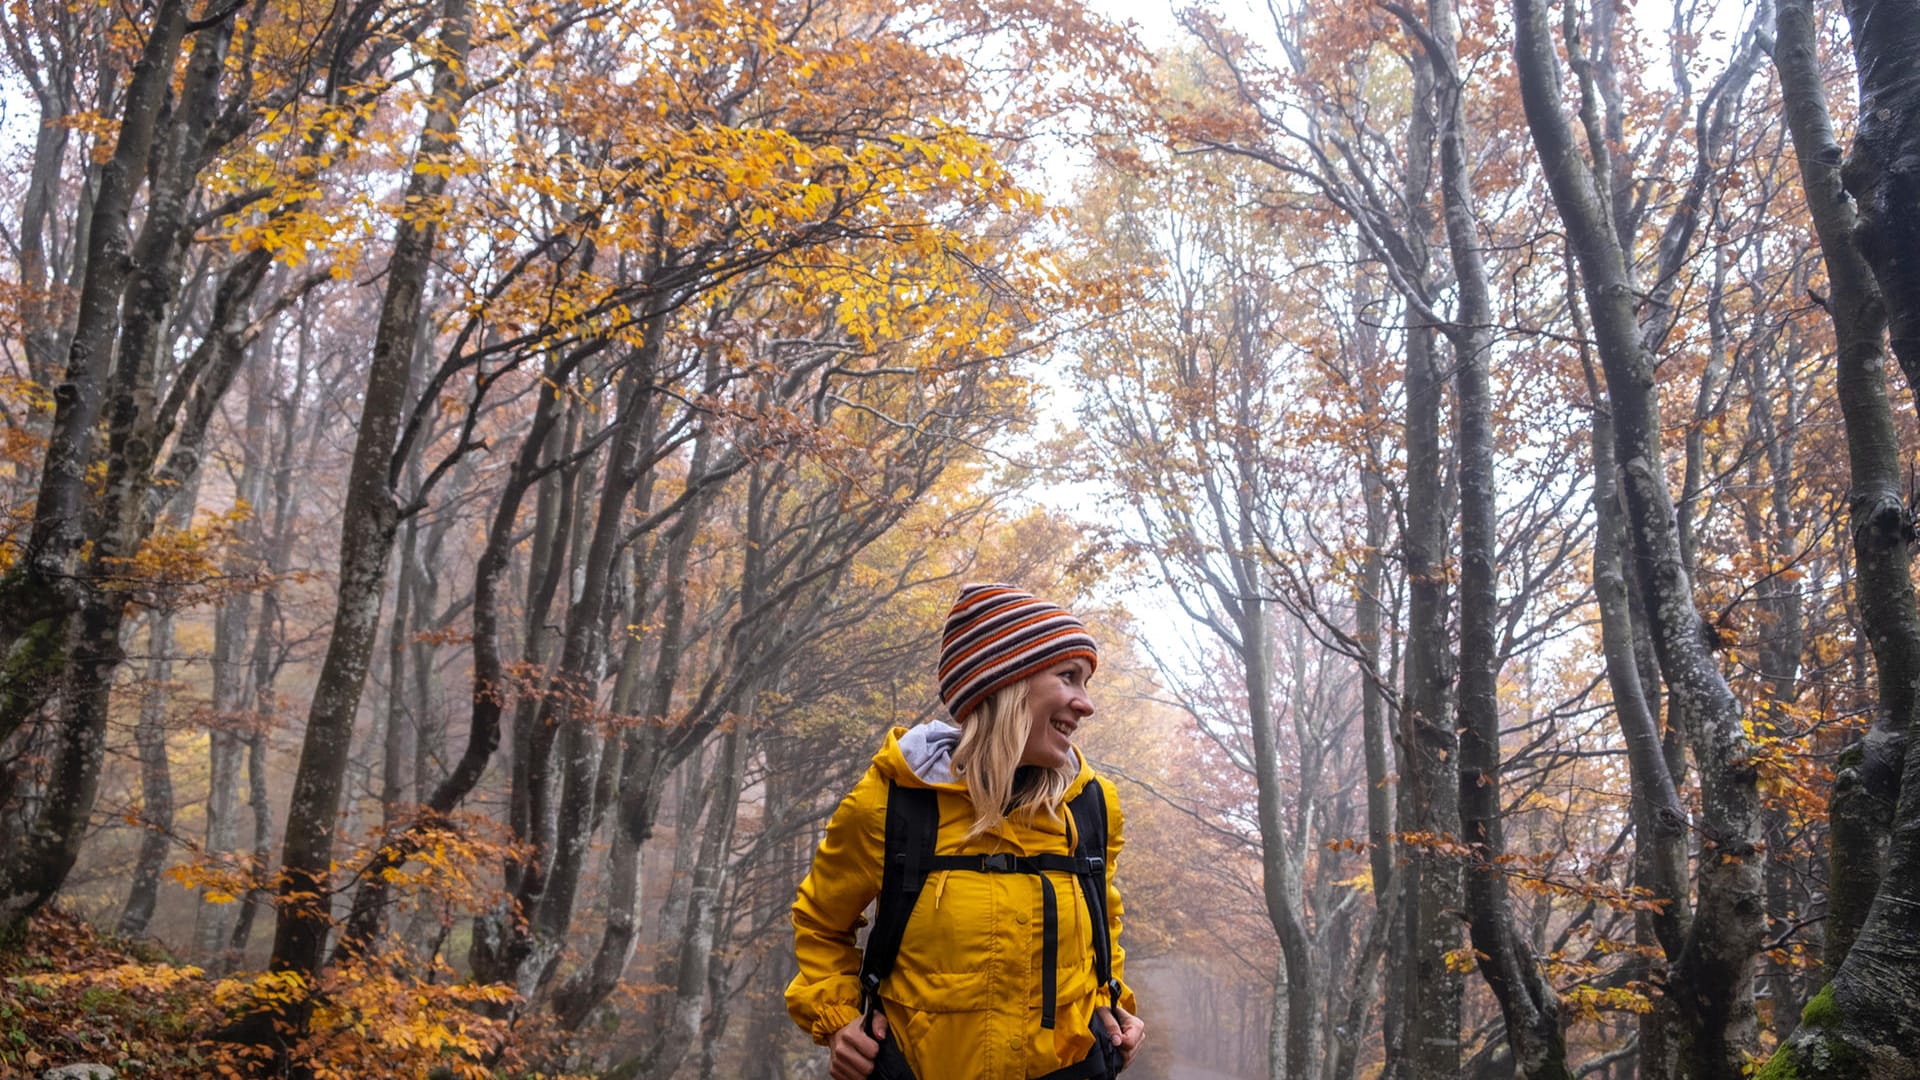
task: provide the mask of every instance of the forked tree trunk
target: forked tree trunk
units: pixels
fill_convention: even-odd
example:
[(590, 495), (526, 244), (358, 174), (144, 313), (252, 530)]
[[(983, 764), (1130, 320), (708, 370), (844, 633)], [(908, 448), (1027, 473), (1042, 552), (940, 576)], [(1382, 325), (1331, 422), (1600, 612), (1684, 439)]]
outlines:
[(1514, 0), (1515, 57), (1529, 129), (1579, 268), (1613, 410), (1616, 450), (1623, 478), (1637, 574), (1645, 591), (1655, 653), (1672, 695), (1673, 719), (1687, 735), (1699, 768), (1702, 802), (1696, 917), (1667, 980), (1683, 1040), (1676, 1053), (1680, 1075), (1690, 1080), (1740, 1080), (1759, 1034), (1751, 990), (1763, 916), (1758, 792), (1740, 708), (1710, 651), (1680, 548), (1673, 501), (1667, 485), (1653, 360), (1642, 337), (1625, 253), (1609, 213), (1562, 109), (1559, 67), (1544, 5), (1537, 0)]
[[(24, 590), (11, 598), (0, 585), (0, 606), (32, 611), (46, 601), (41, 633), (62, 632), (68, 649), (60, 707), (40, 805), (23, 833), (0, 848), (0, 922), (21, 919), (53, 896), (76, 861), (99, 787), (114, 676), (125, 657), (120, 635), (131, 603), (121, 589), (113, 587), (153, 529), (158, 508), (150, 497), (178, 386), (163, 408), (156, 387), (162, 357), (172, 355), (170, 319), (189, 239), (191, 198), (209, 146), (235, 13), (231, 11), (197, 31), (175, 103), (163, 118), (127, 119), (129, 126), (151, 125), (148, 200), (133, 248), (106, 257), (123, 260), (118, 267), (102, 268), (98, 285), (117, 287), (112, 305), (92, 311), (100, 325), (84, 326), (73, 342), (77, 367), (89, 349), (111, 350), (118, 361), (92, 392), (106, 428), (105, 472), (90, 513), (80, 513), (80, 500), (92, 484), (62, 473), (71, 467), (89, 471), (94, 437), (61, 430), (60, 412), (75, 396), (90, 397), (70, 370), (68, 401), (59, 398), (41, 494), (55, 506), (38, 505), (24, 575), (7, 579)], [(196, 354), (210, 358), (197, 404), (222, 396), (242, 356), (237, 331), (269, 261), (257, 250), (241, 257), (221, 281), (208, 334)], [(209, 409), (180, 427), (168, 465), (175, 483), (192, 479)], [(85, 528), (85, 570), (69, 579), (49, 583), (44, 575), (80, 556), (76, 540)], [(184, 31), (172, 19), (155, 23), (154, 40)], [(50, 520), (63, 505), (73, 520)], [(67, 412), (71, 424), (89, 407)], [(149, 50), (140, 63), (160, 59)], [(0, 668), (0, 685), (12, 674)], [(60, 461), (55, 453), (81, 455)]]
[(1920, 3), (1915, 0), (1845, 0), (1861, 94), (1854, 144), (1840, 171), (1847, 192), (1854, 198), (1858, 218), (1852, 230), (1858, 249), (1877, 280), (1887, 318), (1892, 352), (1904, 371), (1910, 392), (1920, 401), (1920, 79), (1914, 78), (1915, 58), (1920, 55)]
[[(1841, 187), (1840, 156), (1822, 90), (1812, 12), (1808, 0), (1783, 0), (1778, 9), (1775, 55), (1807, 203), (1819, 237), (1831, 289), (1827, 305), (1837, 338), (1836, 387), (1846, 426), (1852, 487), (1848, 507), (1856, 563), (1855, 592), (1878, 676), (1879, 707), (1867, 738), (1843, 755), (1831, 805), (1830, 983), (1806, 1006), (1799, 1029), (1770, 1059), (1761, 1075), (1769, 1080), (1807, 1080), (1916, 1075), (1912, 1052), (1920, 1043), (1920, 955), (1913, 946), (1914, 911), (1920, 908), (1920, 749), (1911, 737), (1914, 712), (1920, 705), (1920, 620), (1912, 586), (1898, 437), (1885, 381), (1887, 314), (1880, 287), (1888, 281), (1855, 244), (1873, 209), (1863, 204), (1860, 221)], [(1881, 4), (1883, 14), (1903, 5)]]
[[(340, 568), (331, 636), (313, 697), (293, 786), (282, 855), (282, 873), (271, 967), (310, 981), (317, 975), (330, 931), (334, 835), (352, 743), (353, 727), (375, 642), (388, 564), (401, 510), (390, 480), (427, 278), (438, 234), (438, 216), (430, 212), (406, 216), (397, 223), (348, 481), (342, 525)], [(427, 113), (415, 160), (439, 162), (455, 148), (473, 15), (468, 0), (445, 0)], [(228, 1033), (242, 1041), (262, 1043), (279, 1036), (272, 1030), (276, 1012), (296, 1036), (305, 1026), (311, 1003), (303, 1002), (287, 1010), (262, 1010)], [(445, 191), (447, 177), (442, 169), (415, 169), (408, 183), (407, 205), (431, 208)]]
[(1465, 85), (1457, 55), (1457, 20), (1452, 0), (1428, 0), (1427, 38), (1434, 74), (1443, 213), (1457, 293), (1455, 316), (1447, 332), (1455, 358), (1456, 420), (1460, 502), (1458, 738), (1457, 781), (1462, 840), (1473, 850), (1463, 874), (1465, 908), (1478, 968), (1500, 1006), (1517, 1076), (1527, 1080), (1570, 1080), (1560, 1002), (1514, 918), (1505, 873), (1500, 741), (1497, 549), (1498, 522), (1490, 368), (1494, 319), (1491, 292), (1475, 214), (1464, 101)]

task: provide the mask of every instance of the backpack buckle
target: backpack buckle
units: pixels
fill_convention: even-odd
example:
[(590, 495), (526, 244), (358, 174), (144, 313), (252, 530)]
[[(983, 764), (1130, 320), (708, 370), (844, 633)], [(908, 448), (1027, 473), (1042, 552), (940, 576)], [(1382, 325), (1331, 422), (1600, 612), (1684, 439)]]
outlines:
[(981, 856), (981, 871), (989, 873), (1011, 873), (1016, 869), (1015, 856), (1008, 852), (1000, 852)]

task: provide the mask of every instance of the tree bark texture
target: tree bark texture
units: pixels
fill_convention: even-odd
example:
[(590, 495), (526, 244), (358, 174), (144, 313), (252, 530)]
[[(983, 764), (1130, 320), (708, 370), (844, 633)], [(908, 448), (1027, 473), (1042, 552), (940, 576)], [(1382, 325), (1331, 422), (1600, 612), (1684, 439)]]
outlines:
[(1821, 85), (1811, 6), (1806, 0), (1783, 0), (1778, 7), (1775, 58), (1808, 207), (1818, 234), (1831, 290), (1827, 305), (1836, 333), (1836, 384), (1846, 428), (1851, 480), (1849, 515), (1856, 566), (1856, 597), (1878, 676), (1879, 705), (1869, 735), (1842, 757), (1831, 805), (1831, 883), (1827, 956), (1832, 980), (1806, 1007), (1799, 1030), (1772, 1057), (1761, 1075), (1782, 1080), (1917, 1075), (1912, 1049), (1920, 1044), (1920, 950), (1912, 933), (1920, 903), (1920, 757), (1910, 736), (1915, 707), (1920, 704), (1920, 621), (1912, 585), (1900, 465), (1900, 443), (1885, 380), (1888, 313), (1881, 287), (1886, 281), (1858, 240), (1866, 223), (1842, 190), (1841, 156)]
[[(393, 486), (393, 455), (403, 412), (426, 282), (437, 237), (437, 205), (448, 179), (441, 169), (415, 169), (405, 195), (410, 213), (399, 221), (388, 269), (347, 487), (335, 612), (326, 654), (314, 692), (293, 789), (282, 853), (282, 876), (271, 967), (311, 980), (318, 970), (330, 929), (331, 862), (353, 727), (376, 638), (388, 563), (401, 512)], [(456, 146), (472, 14), (467, 0), (446, 0), (440, 15), (441, 38), (416, 162), (442, 161)], [(304, 1009), (293, 1014), (295, 1032), (304, 1026)]]
[[(187, 22), (186, 0), (161, 0), (153, 10), (151, 29), (130, 77), (113, 154), (102, 168), (100, 184), (88, 217), (86, 266), (64, 379), (55, 391), (55, 417), (44, 463), (27, 554), (0, 588), (0, 648), (8, 655), (8, 683), (23, 676), (14, 662), (28, 629), (77, 608), (79, 599), (59, 583), (76, 579), (71, 561), (82, 542), (82, 511), (86, 498), (85, 474), (93, 459), (98, 424), (104, 411), (112, 349), (119, 328), (117, 314), (131, 269), (132, 237), (129, 218), (159, 129)], [(5, 738), (27, 713), (0, 715), (0, 738)], [(20, 692), (9, 684), (9, 697)]]
[(1447, 582), (1443, 564), (1447, 517), (1441, 509), (1440, 401), (1445, 386), (1437, 371), (1434, 331), (1417, 325), (1408, 330), (1407, 385), (1407, 508), (1402, 533), (1409, 597), (1404, 700), (1400, 713), (1400, 740), (1404, 763), (1402, 829), (1418, 836), (1402, 845), (1406, 860), (1396, 878), (1407, 891), (1403, 901), (1411, 954), (1409, 964), (1405, 1031), (1405, 1076), (1452, 1076), (1459, 1070), (1462, 979), (1445, 964), (1445, 957), (1461, 946), (1462, 883), (1458, 861), (1439, 855), (1432, 842), (1459, 834), (1457, 754), (1450, 700)]
[[(174, 800), (167, 741), (172, 693), (172, 663), (175, 646), (173, 612), (164, 608), (153, 612), (148, 621), (148, 652), (135, 735), (141, 775), (141, 824), (144, 829), (127, 900), (118, 926), (120, 935), (135, 938), (144, 936), (157, 904), (162, 876), (174, 842)], [(185, 528), (190, 524), (197, 498), (197, 485), (176, 493), (168, 514), (172, 528)]]
[(1428, 0), (1427, 32), (1434, 74), (1443, 215), (1458, 297), (1453, 322), (1447, 329), (1454, 357), (1460, 507), (1458, 713), (1458, 797), (1462, 839), (1472, 853), (1463, 870), (1463, 889), (1470, 940), (1479, 956), (1477, 967), (1499, 1003), (1517, 1076), (1530, 1080), (1570, 1080), (1560, 1002), (1514, 918), (1501, 857), (1505, 854), (1502, 822), (1498, 620), (1499, 604), (1496, 565), (1498, 520), (1490, 366), (1494, 320), (1491, 292), (1475, 214), (1464, 103), (1465, 86), (1457, 63), (1457, 20), (1452, 0)]
[(169, 612), (156, 612), (149, 621), (147, 662), (135, 737), (141, 772), (141, 841), (127, 898), (116, 931), (128, 939), (144, 936), (157, 904), (161, 880), (172, 846), (173, 794), (167, 750), (167, 725), (170, 697), (167, 684), (172, 678), (173, 620)]
[(1856, 202), (1855, 242), (1878, 281), (1889, 326), (1891, 348), (1906, 376), (1910, 392), (1920, 401), (1920, 68), (1914, 61), (1920, 53), (1920, 3), (1915, 0), (1848, 0), (1844, 5), (1850, 26), (1860, 91), (1858, 122), (1853, 145), (1841, 169), (1845, 189)]
[[(1449, 641), (1449, 601), (1445, 560), (1448, 549), (1449, 517), (1444, 508), (1441, 419), (1445, 385), (1437, 360), (1437, 332), (1414, 316), (1406, 333), (1405, 518), (1400, 527), (1408, 593), (1404, 690), (1398, 738), (1403, 765), (1401, 829), (1422, 839), (1404, 844), (1405, 863), (1397, 877), (1407, 891), (1403, 904), (1410, 957), (1403, 1042), (1403, 1076), (1452, 1076), (1460, 1069), (1462, 979), (1445, 964), (1445, 957), (1461, 946), (1462, 883), (1458, 861), (1439, 856), (1432, 842), (1458, 836), (1460, 825)], [(1430, 194), (1434, 173), (1433, 150), (1439, 131), (1433, 61), (1418, 49), (1412, 58), (1414, 106), (1408, 134), (1405, 185), (1412, 270), (1423, 283), (1431, 271), (1426, 238), (1434, 232)]]
[[(98, 790), (114, 676), (125, 656), (120, 636), (131, 601), (122, 587), (129, 563), (153, 528), (157, 508), (148, 501), (165, 429), (155, 387), (159, 365), (169, 346), (168, 322), (189, 237), (190, 199), (206, 156), (234, 20), (231, 14), (198, 31), (172, 110), (165, 118), (127, 116), (127, 123), (147, 126), (149, 197), (136, 242), (124, 252), (126, 214), (104, 234), (118, 237), (104, 257), (119, 261), (111, 273), (101, 267), (101, 288), (114, 287), (117, 297), (98, 297), (100, 328), (85, 326), (87, 295), (82, 293), (83, 325), (75, 337), (65, 400), (57, 391), (55, 431), (48, 451), (40, 496), (54, 505), (38, 504), (23, 575), (11, 580), (24, 594), (0, 585), (0, 605), (28, 621), (40, 620), (38, 633), (66, 635), (61, 707), (41, 805), (24, 831), (0, 852), (0, 921), (19, 920), (49, 900), (74, 865)], [(238, 366), (227, 324), (246, 308), (265, 268), (265, 260), (242, 256), (216, 305), (215, 322), (203, 346), (228, 361), (209, 369), (214, 397), (222, 394)], [(60, 414), (66, 400), (75, 402), (67, 420), (76, 425), (89, 413), (106, 421), (105, 477), (92, 514), (83, 513), (84, 477), (59, 478), (70, 468), (85, 472), (92, 460), (94, 433), (62, 432)], [(97, 373), (98, 362), (87, 358), (95, 348), (116, 358), (109, 374), (89, 392), (82, 384)], [(51, 578), (78, 556), (82, 531), (90, 542), (81, 575)], [(157, 21), (153, 39), (185, 33), (171, 21)], [(178, 481), (190, 480), (195, 467), (183, 464)], [(159, 60), (151, 42), (140, 63)], [(155, 109), (165, 103), (166, 71)], [(0, 716), (0, 738), (14, 721)], [(182, 433), (181, 450), (199, 437)], [(16, 701), (27, 703), (36, 696), (31, 688)], [(0, 615), (0, 638), (9, 617)], [(108, 300), (120, 304), (116, 319)]]
[(1514, 0), (1515, 56), (1529, 129), (1578, 264), (1611, 402), (1637, 572), (1645, 593), (1655, 649), (1675, 709), (1673, 718), (1686, 734), (1699, 767), (1702, 801), (1696, 917), (1670, 971), (1668, 987), (1679, 1009), (1683, 1040), (1676, 1056), (1681, 1076), (1696, 1080), (1740, 1078), (1759, 1034), (1752, 994), (1755, 963), (1764, 917), (1759, 802), (1749, 742), (1743, 730), (1741, 711), (1709, 649), (1679, 546), (1673, 501), (1667, 485), (1652, 361), (1641, 334), (1626, 258), (1588, 164), (1581, 155), (1562, 109), (1559, 68), (1544, 5), (1534, 0)]

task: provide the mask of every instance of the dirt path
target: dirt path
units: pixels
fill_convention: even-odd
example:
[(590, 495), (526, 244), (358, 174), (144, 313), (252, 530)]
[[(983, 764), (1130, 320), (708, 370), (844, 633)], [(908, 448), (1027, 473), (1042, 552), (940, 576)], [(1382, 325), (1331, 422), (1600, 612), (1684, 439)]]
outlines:
[(1175, 1064), (1169, 1071), (1170, 1080), (1239, 1080), (1231, 1075), (1196, 1066), (1181, 1064)]

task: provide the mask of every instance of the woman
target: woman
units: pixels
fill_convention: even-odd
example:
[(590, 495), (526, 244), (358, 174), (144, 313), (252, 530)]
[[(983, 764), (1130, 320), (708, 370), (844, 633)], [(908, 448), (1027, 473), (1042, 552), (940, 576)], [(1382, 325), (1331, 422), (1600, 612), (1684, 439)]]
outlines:
[[(1082, 623), (1063, 609), (1007, 585), (965, 586), (945, 622), (939, 692), (954, 722), (893, 729), (861, 781), (836, 810), (792, 909), (799, 972), (786, 991), (790, 1015), (830, 1052), (833, 1080), (865, 1080), (882, 1058), (901, 1054), (919, 1080), (1026, 1080), (1053, 1075), (1100, 1076), (1106, 1054), (1130, 1063), (1146, 1030), (1123, 980), (1124, 953), (1117, 944), (1122, 907), (1110, 873), (1121, 844), (1121, 813), (1110, 783), (1101, 785), (1071, 738), (1094, 709), (1087, 693), (1098, 651)], [(929, 789), (932, 852), (901, 910), (910, 910), (890, 968), (862, 994), (862, 955), (854, 940), (862, 912), (904, 863), (897, 851), (886, 875), (889, 793)], [(1099, 973), (1111, 942), (1110, 977), (1104, 986)], [(1095, 838), (1103, 816), (1104, 865)], [(1110, 1046), (1096, 1046), (1096, 1026)]]

